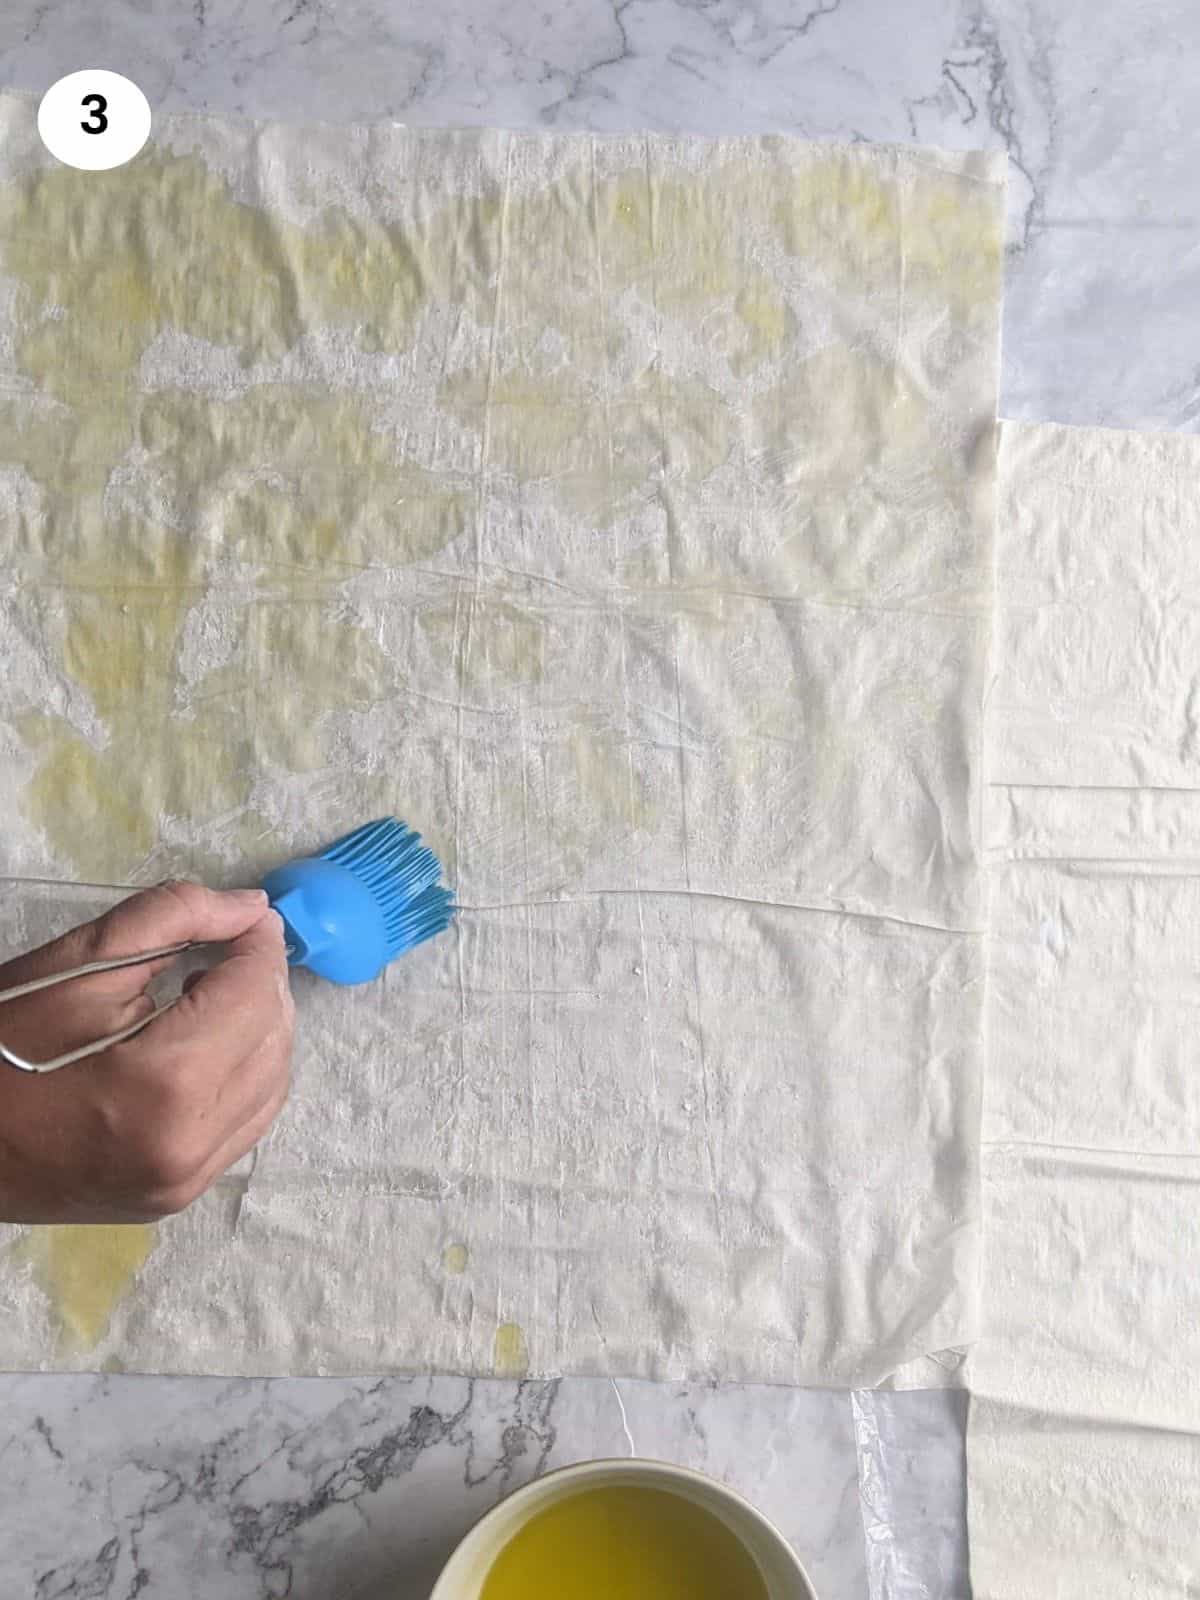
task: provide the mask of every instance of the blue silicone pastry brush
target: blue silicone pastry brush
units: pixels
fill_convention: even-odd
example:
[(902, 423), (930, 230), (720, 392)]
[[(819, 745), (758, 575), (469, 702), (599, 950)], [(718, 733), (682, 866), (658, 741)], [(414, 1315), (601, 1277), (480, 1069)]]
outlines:
[(439, 885), (441, 866), (434, 852), (421, 842), (421, 836), (396, 819), (386, 817), (358, 828), (317, 856), (298, 859), (269, 873), (261, 884), (284, 921), (291, 965), (302, 965), (338, 984), (370, 982), (390, 961), (447, 928), (454, 911), (452, 891)]
[[(303, 966), (339, 985), (355, 985), (373, 980), (388, 963), (447, 928), (455, 910), (452, 891), (440, 884), (441, 864), (418, 834), (393, 817), (368, 823), (343, 837), (319, 855), (295, 859), (268, 874), (261, 884), (284, 923), (289, 965)], [(88, 964), (0, 991), (1, 1002), (89, 974), (132, 966), (202, 947), (191, 942)], [(0, 1059), (24, 1072), (45, 1073), (98, 1053), (140, 1031), (176, 1002), (172, 1000), (131, 1026), (44, 1062), (31, 1062), (0, 1044)]]

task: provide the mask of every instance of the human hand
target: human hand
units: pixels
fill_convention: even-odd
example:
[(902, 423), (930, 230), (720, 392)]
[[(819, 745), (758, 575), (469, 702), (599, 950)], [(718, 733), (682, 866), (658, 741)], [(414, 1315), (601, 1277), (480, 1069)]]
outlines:
[[(211, 891), (192, 883), (172, 882), (140, 893), (61, 938), (0, 967), (0, 990), (84, 963), (191, 941), (229, 942), (223, 962), (189, 979), (178, 1003), (132, 1038), (48, 1075), (25, 1074), (0, 1061), (0, 1220), (28, 1223), (144, 1221), (185, 1209), (263, 1136), (287, 1098), (294, 1018), (281, 921), (261, 891)], [(44, 1060), (127, 1026), (155, 1009), (145, 989), (170, 958), (76, 980), (0, 1005), (0, 1040), (32, 1061)]]

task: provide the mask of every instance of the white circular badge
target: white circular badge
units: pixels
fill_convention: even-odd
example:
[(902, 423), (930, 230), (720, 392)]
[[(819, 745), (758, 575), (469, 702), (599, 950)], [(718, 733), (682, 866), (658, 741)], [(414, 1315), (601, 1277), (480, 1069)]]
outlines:
[(74, 72), (58, 80), (46, 92), (39, 105), (37, 122), (40, 136), (51, 154), (66, 165), (85, 170), (106, 170), (125, 164), (142, 148), (150, 132), (151, 112), (147, 99), (135, 83), (116, 72), (98, 69)]

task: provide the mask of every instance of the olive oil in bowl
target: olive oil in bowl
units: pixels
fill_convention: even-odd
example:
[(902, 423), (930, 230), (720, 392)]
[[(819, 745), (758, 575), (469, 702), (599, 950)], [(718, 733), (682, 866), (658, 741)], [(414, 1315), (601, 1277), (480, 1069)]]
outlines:
[(575, 1463), (526, 1484), (486, 1513), (457, 1546), (442, 1572), (429, 1600), (818, 1600), (796, 1553), (773, 1525), (739, 1494), (718, 1481), (678, 1465), (635, 1457)]
[(692, 1501), (665, 1489), (612, 1485), (577, 1490), (533, 1515), (500, 1551), (483, 1582), (479, 1600), (768, 1600), (768, 1590), (758, 1564), (742, 1542), (718, 1517)]

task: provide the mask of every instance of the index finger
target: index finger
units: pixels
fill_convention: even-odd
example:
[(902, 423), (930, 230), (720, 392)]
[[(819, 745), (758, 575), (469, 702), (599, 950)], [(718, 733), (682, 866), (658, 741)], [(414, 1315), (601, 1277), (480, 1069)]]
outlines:
[(226, 942), (237, 938), (262, 918), (270, 902), (262, 889), (214, 891), (192, 882), (170, 881), (136, 894), (109, 910), (96, 924), (98, 940), (103, 943), (105, 955), (117, 955), (188, 942)]
[(290, 1027), (293, 1012), (282, 918), (269, 910), (231, 942), (228, 954), (219, 964), (201, 975), (165, 1013), (120, 1049), (125, 1056), (172, 1057), (200, 1056), (216, 1078), (231, 1072), (282, 1024)]
[[(5, 965), (4, 976), (9, 983), (36, 980), (83, 965), (188, 943), (221, 942), (234, 939), (265, 916), (270, 901), (262, 890), (213, 891), (191, 882), (173, 881), (134, 894), (93, 921), (78, 926), (57, 939)], [(172, 960), (171, 956), (81, 978), (72, 1003), (78, 1008), (86, 998), (117, 1009), (133, 1001)], [(127, 1019), (116, 1009), (110, 1016), (93, 1018), (101, 1032), (111, 1031)]]

